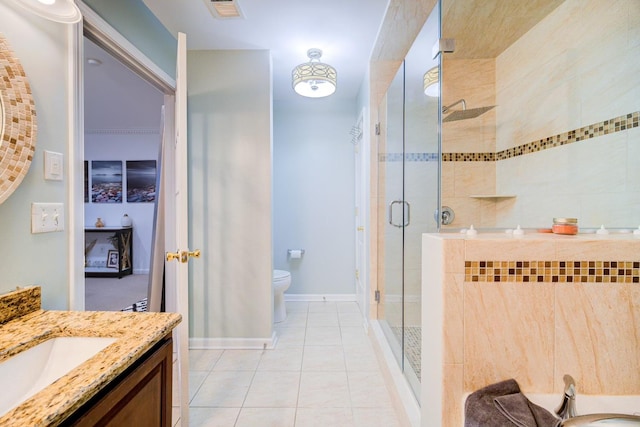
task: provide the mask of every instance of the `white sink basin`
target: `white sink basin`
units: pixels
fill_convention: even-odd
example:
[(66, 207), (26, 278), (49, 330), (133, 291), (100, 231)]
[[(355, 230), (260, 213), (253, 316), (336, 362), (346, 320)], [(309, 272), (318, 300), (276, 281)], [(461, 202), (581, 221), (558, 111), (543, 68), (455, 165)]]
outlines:
[(620, 414), (587, 414), (589, 415), (578, 416), (564, 421), (561, 425), (563, 427), (633, 427), (631, 426), (640, 427), (640, 416), (635, 416)]
[(11, 392), (0, 393), (0, 416), (22, 403), (101, 351), (116, 340), (115, 338), (91, 337), (60, 337), (47, 340), (0, 363), (0, 388), (6, 391), (11, 390)]
[[(579, 416), (566, 420), (564, 426), (571, 427), (640, 427), (640, 395), (588, 395), (578, 393), (576, 397), (576, 408)], [(558, 406), (562, 399), (562, 394), (528, 394), (527, 396), (532, 402), (541, 406), (551, 412)]]

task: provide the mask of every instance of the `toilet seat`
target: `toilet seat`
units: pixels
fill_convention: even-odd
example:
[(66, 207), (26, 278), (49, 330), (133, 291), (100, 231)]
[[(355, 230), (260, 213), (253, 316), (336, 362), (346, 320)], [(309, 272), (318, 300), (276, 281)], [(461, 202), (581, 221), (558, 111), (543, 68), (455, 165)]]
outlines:
[(274, 322), (281, 322), (285, 320), (287, 315), (285, 306), (284, 293), (289, 287), (291, 283), (291, 275), (289, 271), (279, 270), (273, 270), (272, 284), (274, 293)]
[(280, 282), (285, 281), (289, 279), (291, 275), (290, 272), (282, 270), (273, 270), (273, 280), (274, 284)]

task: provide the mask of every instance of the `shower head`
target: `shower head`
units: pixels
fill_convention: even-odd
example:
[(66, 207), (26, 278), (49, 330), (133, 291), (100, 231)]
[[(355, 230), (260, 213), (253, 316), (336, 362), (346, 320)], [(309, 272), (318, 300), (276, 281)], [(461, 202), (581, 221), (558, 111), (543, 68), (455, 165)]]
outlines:
[(468, 109), (454, 111), (443, 119), (442, 122), (446, 122), (463, 120), (475, 118), (494, 108), (496, 106), (489, 106), (487, 107), (483, 107)]
[(448, 106), (443, 106), (442, 109), (442, 113), (444, 114), (448, 113), (451, 109), (453, 107), (459, 104), (462, 104), (462, 110), (466, 110), (466, 101), (463, 99), (461, 99), (450, 105)]

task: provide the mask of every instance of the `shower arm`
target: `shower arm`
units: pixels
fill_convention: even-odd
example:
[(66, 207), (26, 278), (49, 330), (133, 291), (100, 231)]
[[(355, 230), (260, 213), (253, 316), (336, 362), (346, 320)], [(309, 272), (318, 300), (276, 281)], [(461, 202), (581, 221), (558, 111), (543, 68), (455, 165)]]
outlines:
[(442, 109), (442, 113), (445, 114), (450, 111), (451, 108), (459, 104), (462, 104), (462, 109), (463, 111), (466, 110), (466, 101), (463, 99), (461, 99), (448, 106), (444, 106)]

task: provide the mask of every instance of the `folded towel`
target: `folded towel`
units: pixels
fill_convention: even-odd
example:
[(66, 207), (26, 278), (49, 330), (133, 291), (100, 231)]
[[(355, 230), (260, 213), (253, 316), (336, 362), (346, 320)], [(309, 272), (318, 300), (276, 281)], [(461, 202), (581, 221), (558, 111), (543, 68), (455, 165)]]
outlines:
[(496, 397), (508, 395), (521, 392), (516, 380), (510, 379), (498, 383), (487, 386), (472, 393), (468, 396), (465, 402), (465, 427), (513, 427), (514, 424), (497, 409), (494, 403)]
[(519, 427), (537, 427), (537, 423), (533, 414), (529, 408), (528, 399), (521, 393), (514, 393), (508, 395), (495, 397), (494, 400), (495, 406), (499, 412), (514, 424)]
[(560, 427), (563, 421), (555, 415), (543, 408), (535, 404), (528, 400), (529, 407), (535, 417), (536, 421), (538, 427)]
[(560, 420), (545, 409), (533, 403), (526, 398), (524, 394), (519, 393), (496, 397), (494, 401), (497, 408), (502, 414), (514, 424), (519, 427), (556, 427), (560, 425)]
[(480, 389), (469, 395), (465, 403), (465, 427), (519, 427), (556, 427), (561, 423), (554, 415), (529, 401), (521, 392), (517, 382), (512, 378)]

